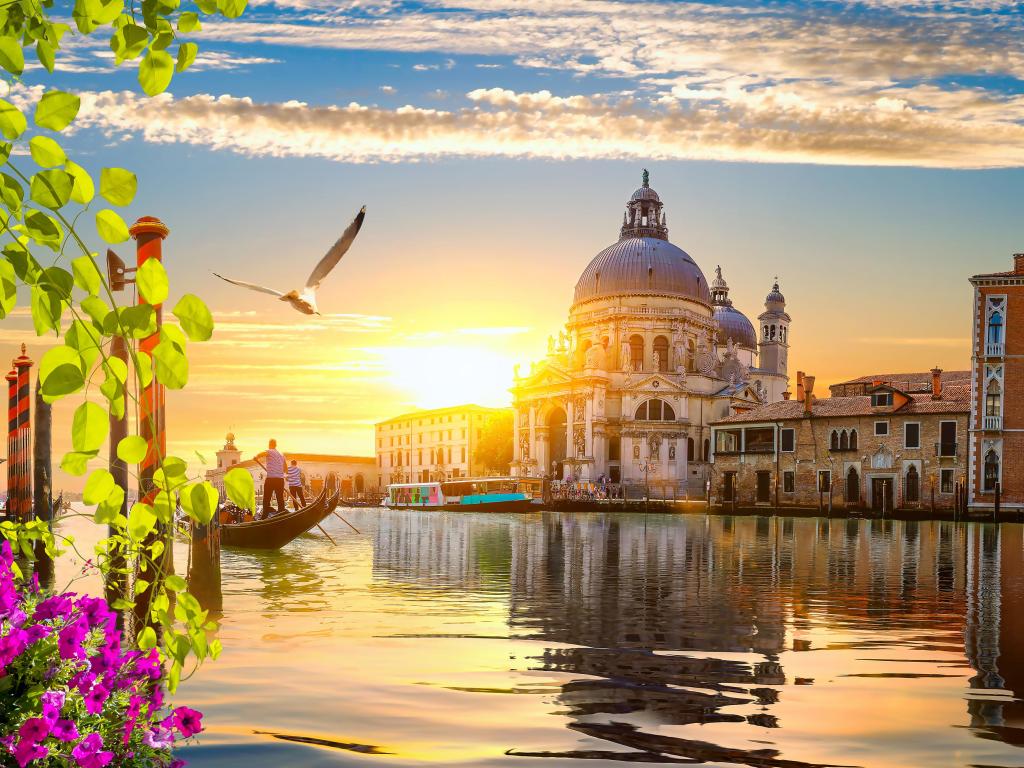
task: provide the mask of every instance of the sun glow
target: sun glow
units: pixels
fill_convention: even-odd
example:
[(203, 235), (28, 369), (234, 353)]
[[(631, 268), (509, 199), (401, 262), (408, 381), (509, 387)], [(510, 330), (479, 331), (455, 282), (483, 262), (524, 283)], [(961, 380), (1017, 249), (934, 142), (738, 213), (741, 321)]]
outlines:
[(516, 358), (510, 354), (479, 344), (448, 344), (426, 345), (390, 347), (377, 350), (384, 359), (391, 385), (414, 406), (422, 408), (432, 408), (464, 403), (473, 403), (486, 406), (501, 406), (511, 404), (509, 389), (513, 382), (513, 364)]

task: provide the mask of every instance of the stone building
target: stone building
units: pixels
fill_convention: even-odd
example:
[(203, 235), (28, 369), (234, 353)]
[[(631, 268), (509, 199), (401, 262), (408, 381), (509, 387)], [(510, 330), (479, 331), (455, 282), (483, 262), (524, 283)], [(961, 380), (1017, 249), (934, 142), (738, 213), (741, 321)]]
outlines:
[(389, 483), (422, 482), (477, 476), (482, 470), (475, 465), (474, 452), (488, 418), (504, 410), (469, 404), (431, 410), (425, 410), (399, 415), (375, 425), (375, 449), (380, 488), (386, 487)]
[(729, 287), (719, 267), (710, 286), (694, 258), (668, 241), (667, 216), (645, 170), (642, 184), (627, 201), (618, 241), (594, 256), (578, 280), (565, 329), (549, 339), (547, 357), (521, 376), (517, 366), (513, 391), (515, 419), (514, 474), (594, 481), (603, 477), (614, 483), (648, 483), (655, 492), (702, 495), (710, 452), (710, 422), (746, 409), (781, 400), (788, 387), (789, 315), (777, 282), (768, 295), (757, 329), (729, 298)]
[[(318, 493), (328, 481), (337, 482), (345, 499), (357, 499), (377, 495), (377, 471), (373, 457), (319, 454), (283, 451), (287, 462), (295, 460), (298, 464), (305, 487), (313, 493)], [(235, 443), (235, 434), (227, 433), (225, 445), (216, 453), (217, 467), (207, 470), (205, 479), (217, 488), (222, 499), (226, 498), (224, 486), (224, 475), (235, 466), (246, 469), (253, 477), (258, 503), (262, 496), (262, 488), (265, 477), (266, 451), (259, 452), (253, 459), (242, 460), (242, 453)]]
[(977, 275), (969, 279), (974, 288), (972, 354), (972, 390), (969, 505), (978, 509), (993, 508), (997, 483), (999, 484), (1002, 505), (1008, 509), (1024, 509), (1024, 322), (1016, 323), (1017, 318), (1024, 317), (1024, 254), (1014, 254), (1014, 270), (1006, 272)]
[[(970, 387), (965, 382), (943, 385), (943, 371), (936, 369), (928, 373), (910, 374), (899, 380), (911, 382), (904, 390), (883, 381), (884, 376), (876, 376), (863, 394), (816, 399), (813, 394), (814, 377), (797, 374), (797, 398), (759, 407), (714, 423), (712, 504), (736, 504), (741, 507), (816, 507), (821, 503), (831, 507), (883, 510), (953, 508), (957, 483), (966, 481)], [(921, 382), (931, 382), (926, 392), (921, 390)]]

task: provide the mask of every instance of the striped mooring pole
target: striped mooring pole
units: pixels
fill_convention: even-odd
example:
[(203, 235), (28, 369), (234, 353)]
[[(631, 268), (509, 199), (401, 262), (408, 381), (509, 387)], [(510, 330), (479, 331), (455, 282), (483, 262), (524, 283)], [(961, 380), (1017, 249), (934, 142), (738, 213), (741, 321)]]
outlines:
[(27, 356), (27, 347), (22, 343), (21, 355), (12, 361), (12, 369), (6, 376), (9, 392), (8, 483), (7, 517), (23, 521), (30, 519), (32, 512), (32, 448), (30, 422), (30, 405), (31, 401), (29, 373), (33, 361)]

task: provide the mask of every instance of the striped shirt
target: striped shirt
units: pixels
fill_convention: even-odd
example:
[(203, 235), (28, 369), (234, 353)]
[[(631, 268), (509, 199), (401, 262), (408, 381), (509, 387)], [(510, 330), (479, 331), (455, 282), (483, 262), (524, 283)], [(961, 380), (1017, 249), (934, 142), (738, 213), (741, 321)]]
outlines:
[(287, 478), (289, 486), (301, 486), (302, 484), (299, 466), (292, 466), (287, 469)]
[(268, 449), (266, 456), (266, 462), (267, 476), (270, 478), (283, 478), (285, 470), (285, 460), (283, 455), (275, 449)]

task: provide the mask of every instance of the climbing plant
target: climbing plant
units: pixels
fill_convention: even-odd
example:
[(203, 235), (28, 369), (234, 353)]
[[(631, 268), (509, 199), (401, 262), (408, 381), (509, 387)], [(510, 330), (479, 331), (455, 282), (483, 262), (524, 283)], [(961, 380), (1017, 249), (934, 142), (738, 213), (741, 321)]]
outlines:
[[(125, 591), (111, 603), (114, 611), (134, 610), (141, 620), (130, 624), (128, 641), (144, 652), (158, 651), (173, 693), (186, 666), (219, 654), (219, 643), (206, 641), (213, 626), (182, 578), (165, 572), (176, 503), (197, 523), (210, 523), (219, 497), (212, 485), (189, 476), (184, 458), (157, 454), (151, 492), (123, 514), (125, 491), (106, 468), (109, 416), (134, 415), (135, 432), (141, 433), (140, 393), (154, 380), (175, 391), (186, 386), (189, 375), (188, 345), (210, 340), (214, 329), (211, 313), (199, 297), (187, 293), (170, 310), (176, 322), (165, 322), (158, 331), (154, 307), (168, 299), (168, 277), (160, 261), (149, 258), (136, 274), (137, 290), (146, 303), (120, 307), (98, 259), (98, 247), (129, 240), (129, 228), (119, 210), (133, 202), (139, 184), (135, 173), (121, 167), (90, 168), (88, 162), (72, 160), (60, 137), (74, 124), (82, 103), (78, 95), (47, 85), (61, 69), (62, 47), (75, 36), (107, 40), (117, 66), (136, 66), (139, 85), (149, 97), (159, 93), (196, 60), (197, 44), (184, 38), (200, 31), (205, 17), (239, 17), (247, 0), (195, 0), (186, 8), (177, 0), (75, 0), (73, 8), (56, 6), (52, 0), (8, 0), (0, 4), (0, 62), (8, 88), (0, 102), (0, 318), (4, 319), (27, 297), (36, 334), (57, 336), (57, 343), (43, 354), (37, 370), (44, 400), (72, 410), (71, 451), (62, 457), (61, 468), (71, 475), (86, 477), (82, 501), (95, 508), (94, 522), (111, 527), (111, 534), (98, 545), (94, 562), (108, 577), (122, 582)], [(46, 526), (37, 522), (2, 524), (0, 533), (27, 557), (39, 541), (53, 555), (57, 550)], [(231, 500), (250, 509), (255, 505), (252, 479), (246, 471), (231, 471), (225, 483)], [(116, 456), (132, 467), (143, 461), (150, 449), (142, 434), (130, 434), (115, 447)], [(110, 352), (115, 338), (127, 341), (128, 364)], [(157, 333), (160, 339), (149, 355), (134, 343)], [(32, 87), (23, 80), (27, 67), (33, 71)], [(96, 237), (82, 225), (92, 221)]]

